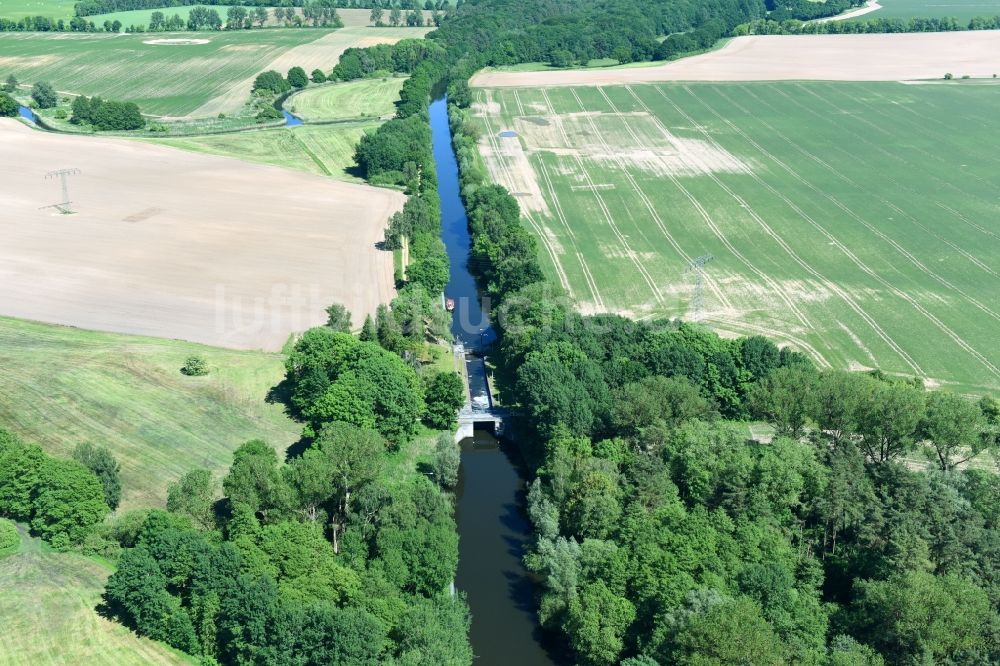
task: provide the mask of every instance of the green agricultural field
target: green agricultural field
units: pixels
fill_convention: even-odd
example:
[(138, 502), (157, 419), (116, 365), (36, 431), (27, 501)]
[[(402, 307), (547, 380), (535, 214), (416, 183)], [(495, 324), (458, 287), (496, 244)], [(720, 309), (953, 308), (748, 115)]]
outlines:
[[(169, 116), (200, 115), (216, 116), (220, 112), (230, 113), (240, 109), (249, 96), (253, 78), (264, 69), (273, 68), (285, 72), (296, 64), (310, 70), (317, 67), (330, 71), (345, 48), (423, 35), (426, 29), (384, 28), (346, 28), (332, 32), (320, 29), (282, 29), (164, 34), (0, 33), (0, 79), (12, 73), (24, 84), (46, 79), (60, 91), (137, 102), (144, 113)], [(202, 40), (208, 43), (168, 44), (146, 43), (166, 39)]]
[(370, 79), (310, 87), (286, 100), (284, 107), (305, 121), (352, 119), (362, 117), (380, 117), (393, 115), (405, 77)]
[(538, 234), (547, 272), (588, 311), (618, 311), (642, 318), (660, 314), (694, 317), (695, 275), (686, 268), (694, 258), (711, 253), (704, 290), (704, 321), (723, 332), (766, 335), (807, 352), (822, 366), (881, 369), (976, 391), (1000, 389), (1000, 351), (996, 344), (1000, 307), (1000, 157), (988, 140), (1000, 127), (995, 111), (1000, 87), (989, 85), (907, 85), (891, 83), (750, 83), (746, 84), (667, 84), (580, 88), (482, 90), (477, 92), (484, 133), (480, 148), (492, 175), (519, 198), (528, 226)]
[(68, 20), (74, 16), (74, 7), (76, 0), (0, 0), (0, 18), (4, 18), (17, 20), (29, 16), (43, 16), (56, 20), (61, 19)]
[(54, 552), (41, 540), (30, 537), (22, 531), (20, 552), (0, 558), (0, 616), (3, 620), (4, 631), (0, 633), (0, 660), (6, 666), (39, 666), (45, 664), (84, 664), (95, 666), (185, 665), (197, 662), (161, 643), (138, 637), (129, 629), (99, 615), (95, 609), (99, 605), (105, 582), (112, 569), (97, 561), (75, 554)]
[(992, 16), (1000, 14), (1000, 0), (878, 0), (882, 8), (858, 18), (861, 20), (875, 18), (901, 18), (908, 19), (912, 17), (953, 17), (963, 24), (968, 22), (974, 16)]
[(356, 145), (366, 131), (377, 127), (377, 122), (357, 124), (302, 126), (219, 135), (170, 139), (150, 139), (149, 142), (192, 151), (227, 156), (249, 161), (276, 165), (320, 175), (327, 175), (350, 182), (363, 182), (348, 171), (355, 163), (353, 157)]
[[(280, 406), (265, 403), (266, 392), (283, 378), (283, 363), (281, 355), (218, 349), (177, 341), (101, 333), (0, 318), (0, 424), (57, 455), (69, 456), (77, 443), (88, 441), (110, 447), (122, 466), (124, 508), (164, 505), (167, 485), (194, 467), (205, 467), (222, 476), (231, 464), (231, 454), (244, 440), (264, 438), (281, 452), (298, 438), (300, 427), (285, 416)], [(212, 369), (207, 377), (185, 377), (178, 370), (192, 353), (204, 356)]]
[[(93, 21), (98, 26), (102, 26), (105, 20), (113, 22), (119, 20), (124, 28), (131, 25), (140, 26), (145, 26), (149, 24), (152, 13), (156, 11), (163, 13), (165, 17), (171, 17), (175, 14), (180, 15), (182, 19), (187, 20), (194, 5), (151, 9), (146, 9), (115, 12), (84, 17), (89, 21)], [(212, 5), (211, 8), (216, 10), (225, 22), (229, 5)]]

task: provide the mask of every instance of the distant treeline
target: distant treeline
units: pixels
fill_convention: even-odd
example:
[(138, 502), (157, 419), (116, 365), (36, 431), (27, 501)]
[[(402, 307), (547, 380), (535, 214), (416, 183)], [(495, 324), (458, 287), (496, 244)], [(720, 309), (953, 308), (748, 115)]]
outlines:
[(544, 61), (563, 66), (586, 62), (592, 59), (613, 57), (623, 62), (671, 57), (679, 52), (675, 37), (661, 45), (659, 37), (687, 33), (696, 46), (691, 51), (709, 46), (740, 24), (767, 16), (764, 0), (652, 0), (648, 2), (622, 0), (611, 5), (597, 0), (584, 0), (572, 3), (549, 3), (520, 0), (477, 0), (465, 3), (432, 37), (447, 45), (452, 53), (461, 54), (473, 69), (486, 65), (495, 66)]
[(972, 30), (989, 30), (1000, 29), (1000, 15), (974, 17), (967, 23), (960, 23), (955, 17), (927, 18), (912, 17), (908, 19), (896, 18), (873, 18), (865, 20), (814, 22), (806, 23), (792, 19), (777, 21), (770, 18), (763, 20), (757, 20), (738, 26), (734, 31), (734, 35), (842, 34), (938, 32)]
[[(83, 0), (74, 5), (75, 16), (88, 16), (115, 12), (148, 9), (164, 9), (194, 5), (232, 5), (256, 7), (272, 7), (276, 5), (283, 7), (302, 7), (310, 3), (305, 0), (295, 0), (279, 2), (271, 0), (100, 0)], [(321, 6), (332, 8), (364, 8), (369, 9), (377, 5), (386, 8), (397, 7), (404, 10), (410, 9), (443, 10), (449, 7), (447, 0), (386, 0), (382, 2), (375, 0), (318, 0)]]
[(834, 16), (854, 7), (858, 7), (864, 5), (864, 0), (826, 0), (822, 2), (817, 2), (810, 0), (767, 0), (768, 18), (778, 21), (787, 19), (808, 20)]

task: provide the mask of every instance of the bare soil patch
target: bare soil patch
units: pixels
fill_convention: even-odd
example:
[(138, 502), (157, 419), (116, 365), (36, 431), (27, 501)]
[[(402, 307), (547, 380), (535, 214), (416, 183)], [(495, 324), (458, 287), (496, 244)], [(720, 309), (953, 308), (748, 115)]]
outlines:
[[(290, 334), (323, 322), (323, 307), (334, 301), (346, 305), (358, 321), (392, 296), (392, 254), (375, 249), (387, 217), (403, 206), (404, 195), (389, 190), (345, 183), (279, 168), (117, 139), (55, 135), (31, 130), (14, 120), (0, 120), (0, 144), (5, 147), (0, 176), (0, 314), (91, 329), (182, 339), (238, 349), (279, 350)], [(83, 172), (70, 180), (70, 193), (77, 214), (65, 215), (41, 207), (61, 200), (58, 181), (42, 178), (47, 171), (74, 166)]]
[(188, 45), (202, 45), (210, 43), (210, 40), (206, 39), (190, 38), (165, 38), (161, 39), (154, 39), (142, 41), (144, 44), (151, 45), (181, 46)]
[(55, 55), (38, 55), (34, 56), (6, 56), (0, 57), (0, 67), (6, 68), (25, 67), (40, 67), (58, 62), (61, 58)]
[(516, 87), (602, 85), (648, 82), (677, 81), (755, 81), (800, 80), (887, 81), (941, 78), (947, 71), (959, 76), (988, 77), (1000, 70), (1000, 31), (965, 31), (934, 33), (778, 36), (752, 36), (736, 38), (719, 50), (653, 67), (527, 72), (480, 72), (470, 82), (477, 87)]

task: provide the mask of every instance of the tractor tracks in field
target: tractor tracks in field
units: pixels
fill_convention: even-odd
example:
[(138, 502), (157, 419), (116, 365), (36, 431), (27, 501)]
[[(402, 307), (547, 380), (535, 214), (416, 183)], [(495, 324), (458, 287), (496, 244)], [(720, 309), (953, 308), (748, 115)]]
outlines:
[[(603, 197), (596, 186), (590, 174), (590, 170), (579, 155), (574, 155), (577, 165), (589, 189), (593, 194), (607, 224), (621, 245), (623, 251), (633, 264), (646, 283), (657, 302), (662, 304), (664, 300), (661, 292), (651, 274), (642, 262), (615, 221)], [(568, 148), (571, 144), (561, 123), (557, 123)], [(547, 94), (543, 89), (543, 97), (553, 113), (552, 104)], [(592, 120), (588, 116), (588, 121), (595, 133), (600, 134)], [(573, 90), (576, 99), (579, 104), (581, 102)]]
[[(938, 241), (948, 246), (976, 266), (993, 277), (1000, 278), (999, 274), (972, 254), (940, 235), (895, 204), (879, 196), (843, 173), (818, 156), (806, 150), (758, 116), (756, 120), (776, 136), (780, 138), (797, 151), (858, 191), (864, 191), (871, 195), (888, 208), (910, 220), (913, 224)], [(740, 89), (760, 104), (776, 112), (773, 106), (754, 92), (750, 87)], [(748, 115), (755, 115), (720, 90), (716, 90), (721, 96)], [(883, 177), (901, 190), (910, 189), (890, 176), (883, 174)], [(934, 203), (955, 215), (960, 216), (958, 212), (939, 203)], [(831, 145), (830, 148), (850, 157), (843, 149)], [(970, 222), (974, 226), (988, 235), (994, 234)]]
[[(558, 258), (557, 253), (546, 235), (542, 226), (532, 218), (529, 210), (523, 206), (519, 206), (521, 213), (535, 231), (537, 236), (551, 259), (561, 285), (572, 298), (573, 292), (569, 280)], [(497, 165), (505, 174), (509, 189), (511, 189), (516, 181), (513, 176), (497, 141), (493, 126), (490, 120), (489, 111), (485, 110), (482, 116), (483, 121), (486, 126), (486, 136), (494, 153)]]
[[(657, 228), (675, 251), (684, 261), (686, 265), (690, 265), (693, 259), (691, 255), (687, 253), (669, 231), (664, 221), (648, 196), (628, 169), (624, 162), (604, 138), (604, 134), (595, 127), (592, 119), (588, 117), (589, 123), (605, 149), (618, 166), (621, 172), (643, 204)], [(713, 293), (727, 310), (732, 310), (733, 306), (724, 293), (719, 287), (716, 281), (706, 276), (706, 281)], [(572, 94), (582, 111), (586, 108), (575, 90), (571, 88)], [(626, 121), (623, 125), (638, 145), (642, 145)], [(612, 110), (617, 111), (613, 103), (607, 97), (599, 86), (597, 90), (604, 96)], [(675, 180), (671, 173), (670, 179)]]
[[(856, 132), (851, 131), (855, 138), (861, 143), (875, 150), (887, 158), (900, 164), (907, 169), (913, 169), (913, 165), (908, 161), (872, 142)], [(828, 105), (841, 114), (856, 117), (862, 122), (877, 130), (890, 136), (885, 130), (866, 119), (850, 113), (846, 110), (817, 95), (800, 84), (796, 84), (800, 89)], [(959, 188), (952, 183), (928, 172), (927, 176), (940, 186), (952, 190), (961, 198), (974, 199), (980, 199), (975, 195), (967, 192)], [(796, 98), (792, 97), (776, 86), (772, 89), (814, 117), (820, 117), (830, 123), (829, 119), (826, 115), (816, 112)], [(960, 215), (952, 209), (945, 206), (940, 206), (946, 210), (954, 214), (962, 221), (979, 232), (996, 239), (1000, 238), (994, 233)], [(850, 125), (837, 125), (839, 131), (850, 131)], [(919, 194), (909, 187), (904, 187), (915, 194)], [(935, 157), (924, 151), (917, 149), (930, 157)]]
[[(912, 297), (904, 291), (897, 288), (869, 267), (852, 253), (837, 239), (820, 225), (803, 213), (785, 197), (765, 183), (765, 187), (781, 198), (815, 227), (864, 272), (899, 298), (904, 300), (950, 338), (961, 348), (975, 358), (993, 374), (1000, 377), (1000, 369), (981, 353), (970, 345), (954, 331)], [(936, 277), (950, 287), (949, 283), (927, 269), (909, 253), (904, 250), (896, 243), (890, 240), (835, 199), (817, 189), (799, 176), (785, 164), (763, 149), (750, 139), (751, 144), (760, 150), (779, 166), (787, 171), (816, 192), (821, 194), (829, 199), (843, 211), (887, 242), (893, 247), (912, 260), (920, 268), (930, 276)], [(996, 317), (995, 313), (975, 301), (986, 312)], [(689, 95), (705, 105), (698, 97), (685, 87)], [(684, 112), (674, 105), (677, 110), (690, 119)], [(745, 139), (750, 140), (746, 135), (737, 129)], [(662, 90), (658, 89), (661, 95), (668, 99)], [(905, 358), (909, 358), (908, 354), (903, 353)], [(916, 370), (919, 366), (910, 365)], [(755, 176), (760, 183), (764, 182)], [(878, 150), (879, 146), (872, 146)], [(924, 373), (918, 370), (920, 374)]]
[[(818, 188), (758, 143), (732, 122), (725, 118), (693, 93), (685, 86), (687, 92), (713, 114), (762, 154), (772, 161), (796, 180), (818, 195), (823, 197), (852, 219), (860, 224), (907, 259), (921, 272), (958, 294), (968, 302), (989, 316), (1000, 322), (1000, 315), (946, 279), (930, 269), (914, 255), (886, 234), (861, 217), (835, 197)], [(818, 229), (843, 252), (848, 254), (843, 244), (804, 213), (786, 197), (765, 182), (766, 188), (780, 198), (801, 216)], [(720, 91), (723, 97), (745, 112), (747, 111)], [(860, 262), (850, 254), (851, 261)]]
[[(733, 255), (762, 280), (796, 317), (806, 330), (819, 332), (819, 330), (797, 306), (791, 297), (780, 284), (746, 258), (725, 235), (702, 205), (675, 177), (671, 181), (683, 192), (696, 208), (712, 231)], [(705, 173), (715, 184), (737, 202), (762, 228), (770, 236), (798, 263), (806, 269), (808, 265), (799, 258), (762, 218), (753, 211), (746, 202), (727, 186), (706, 166)], [(650, 108), (635, 92), (631, 86), (624, 87), (650, 117), (665, 139), (674, 144), (675, 138)], [(677, 108), (670, 99), (664, 96), (669, 103)], [(710, 143), (718, 148), (718, 144), (710, 140)], [(693, 120), (686, 116), (694, 126)]]
[[(547, 168), (541, 158), (538, 159), (539, 170), (552, 201), (558, 218), (565, 229), (580, 267), (592, 296), (594, 304), (600, 311), (607, 311), (606, 305), (588, 264), (576, 241), (576, 235), (565, 214)], [(520, 116), (525, 118), (524, 109), (518, 91), (514, 89), (513, 94)], [(543, 89), (542, 93), (550, 111), (553, 113), (551, 102)], [(561, 124), (559, 130), (563, 130)]]

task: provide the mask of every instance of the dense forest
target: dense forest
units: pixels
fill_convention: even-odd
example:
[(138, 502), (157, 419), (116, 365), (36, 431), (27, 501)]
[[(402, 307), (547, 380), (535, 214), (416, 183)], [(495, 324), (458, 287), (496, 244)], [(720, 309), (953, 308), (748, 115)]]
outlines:
[(331, 9), (342, 8), (350, 8), (397, 7), (403, 10), (421, 9), (432, 10), (448, 10), (450, 0), (425, 0), (421, 2), (414, 0), (387, 0), (383, 2), (376, 0), (311, 0), (297, 0), (278, 2), (274, 0), (82, 0), (74, 5), (74, 15), (82, 17), (115, 12), (145, 9), (167, 9), (175, 7), (195, 5), (223, 5), (223, 6), (300, 8), (312, 4)]

